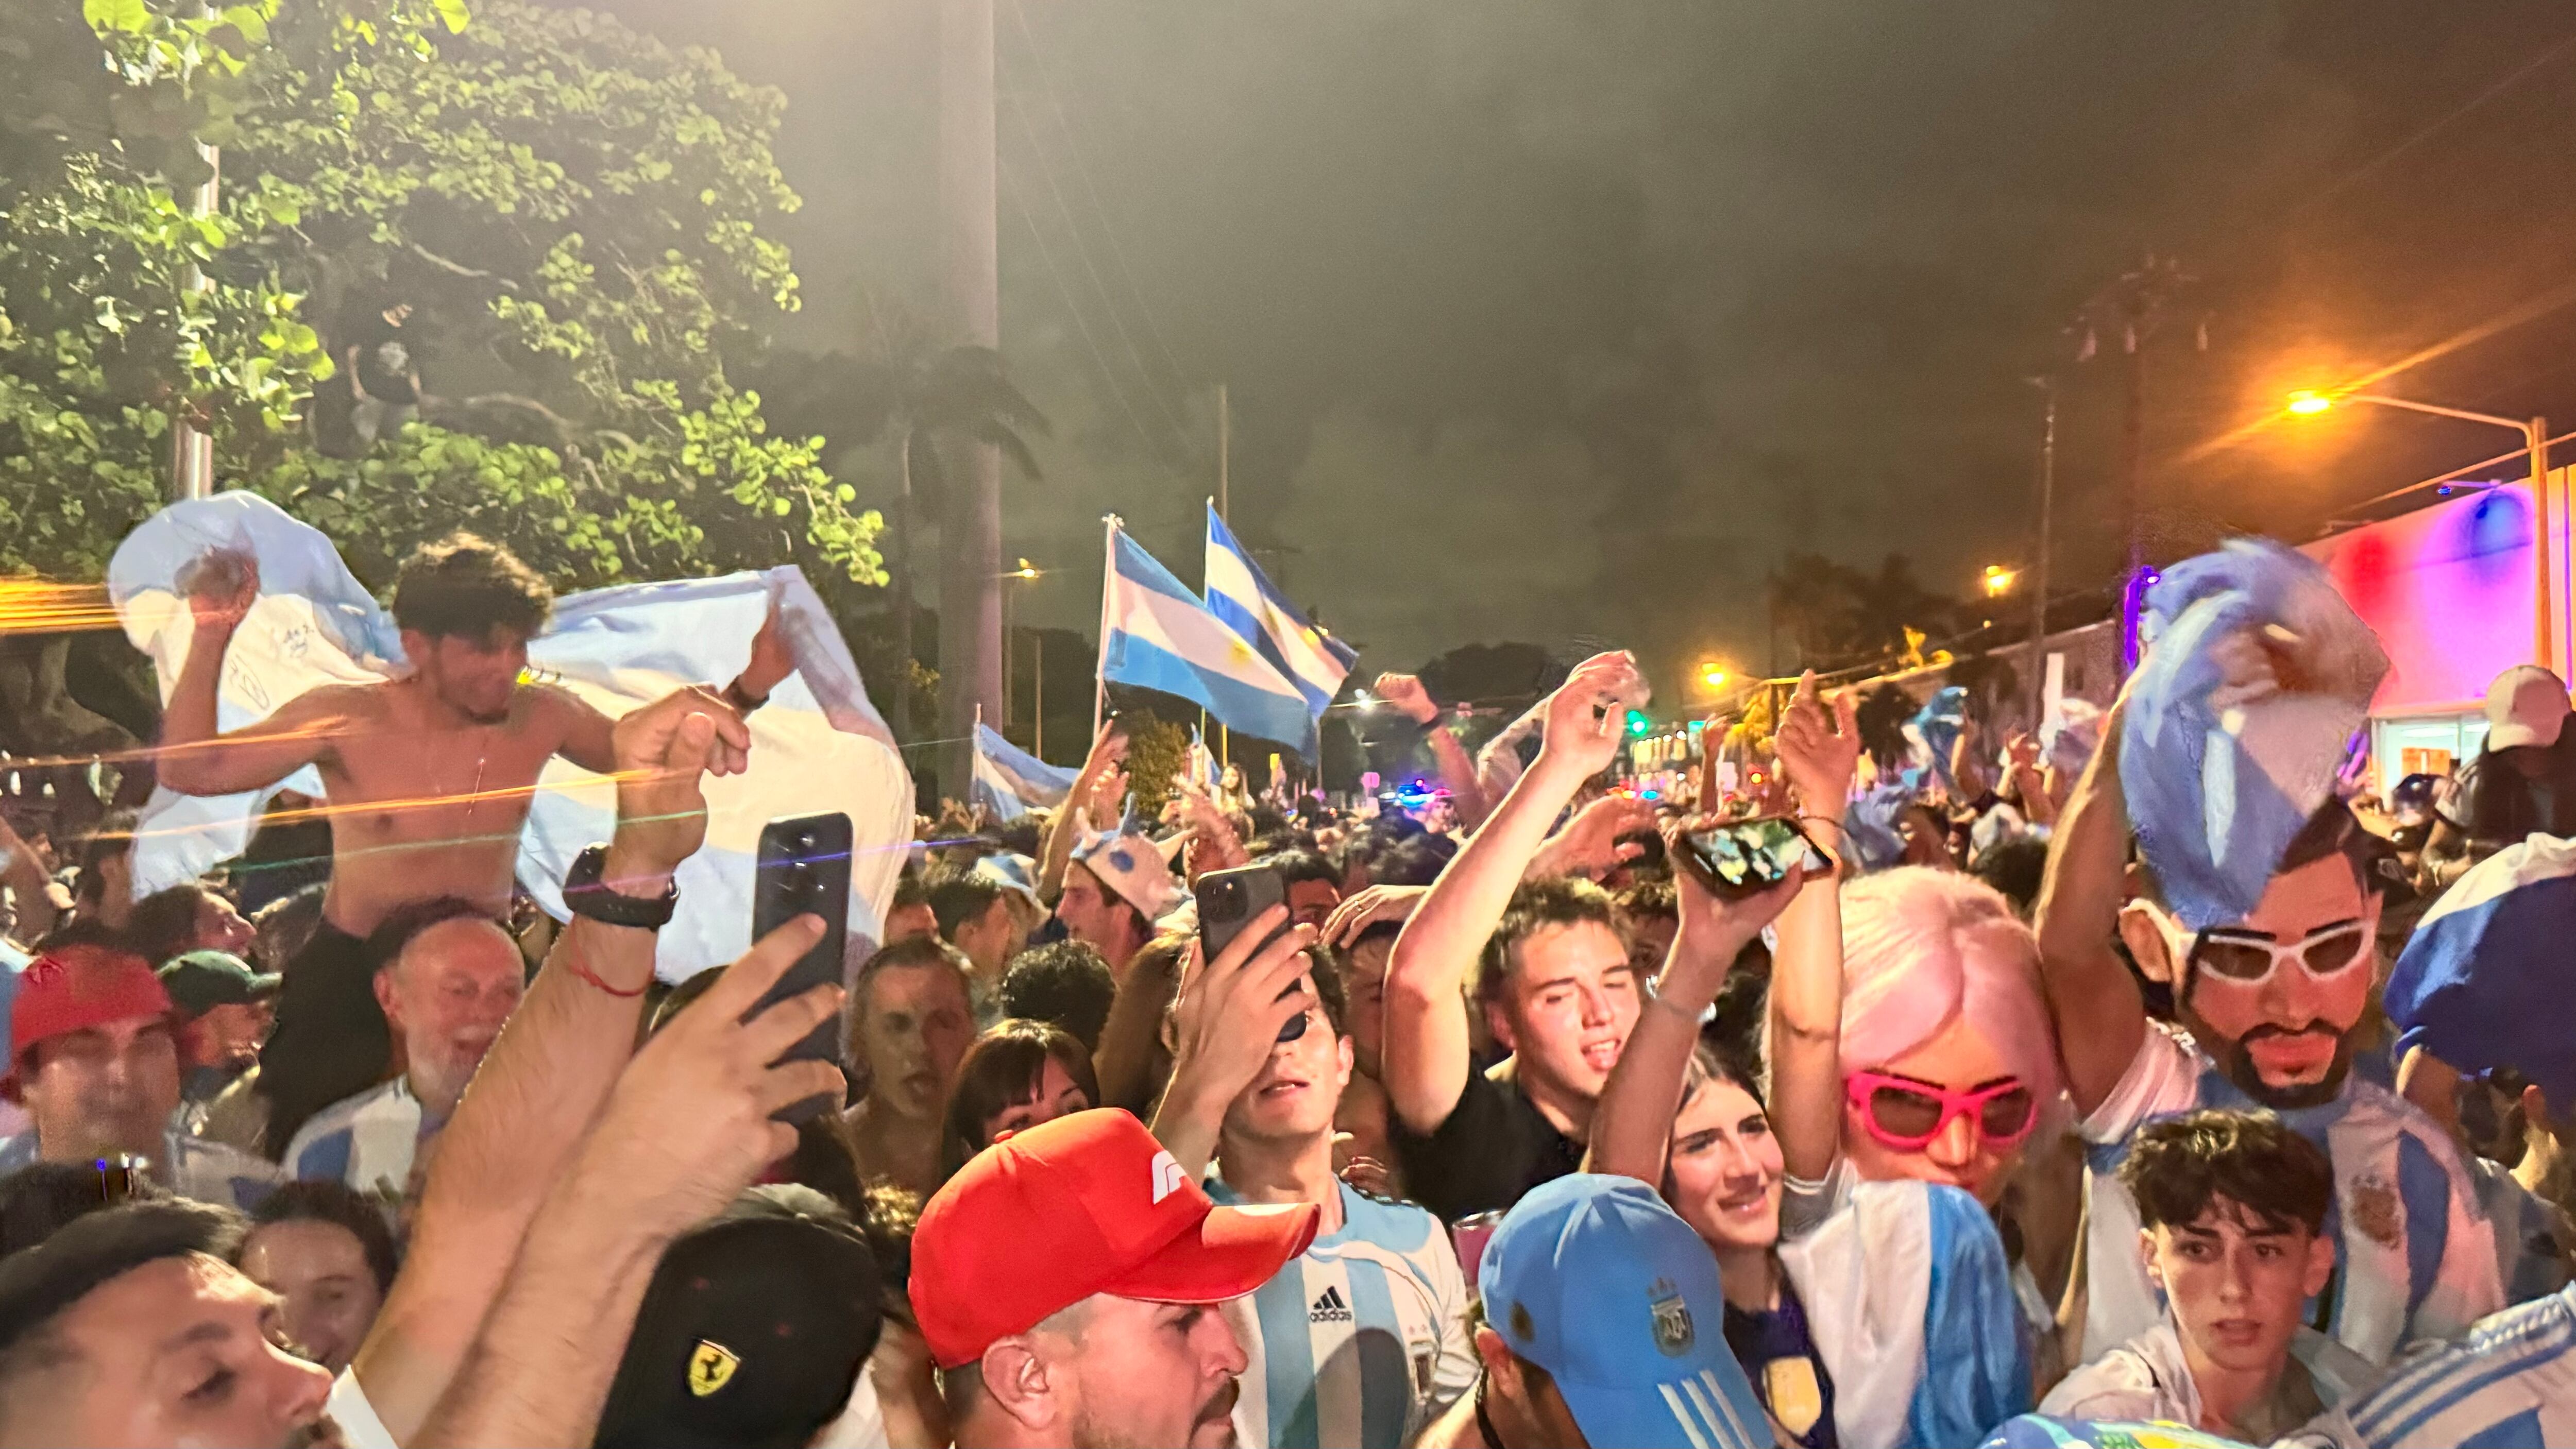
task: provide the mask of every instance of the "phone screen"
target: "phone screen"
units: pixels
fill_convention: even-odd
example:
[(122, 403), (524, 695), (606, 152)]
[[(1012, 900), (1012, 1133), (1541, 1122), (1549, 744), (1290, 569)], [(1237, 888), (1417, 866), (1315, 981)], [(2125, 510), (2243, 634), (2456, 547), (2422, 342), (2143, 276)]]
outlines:
[(1727, 823), (1688, 833), (1682, 837), (1696, 863), (1715, 884), (1728, 889), (1759, 890), (1803, 871), (1822, 872), (1831, 866), (1794, 821), (1780, 816)]

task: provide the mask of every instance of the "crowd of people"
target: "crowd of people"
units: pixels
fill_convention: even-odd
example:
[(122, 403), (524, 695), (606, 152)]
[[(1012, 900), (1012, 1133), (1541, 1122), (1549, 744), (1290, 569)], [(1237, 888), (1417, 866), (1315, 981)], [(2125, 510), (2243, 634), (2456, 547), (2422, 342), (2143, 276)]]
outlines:
[[(324, 797), (287, 797), (229, 868), (137, 897), (128, 815), (62, 845), (0, 827), (8, 1029), (0, 1143), (0, 1444), (1175, 1445), (1888, 1449), (2002, 1443), (2210, 1442), (2395, 1447), (2576, 1443), (2576, 1174), (2557, 1135), (2576, 1074), (2576, 1033), (2557, 1020), (2463, 1027), (2411, 1003), (2498, 968), (2413, 947), (2576, 831), (2568, 687), (2536, 668), (2497, 680), (2485, 752), (2453, 780), (2331, 790), (2224, 919), (2187, 904), (2132, 803), (2147, 693), (1989, 745), (1967, 726), (1934, 762), (1871, 759), (1852, 694), (1801, 682), (1742, 772), (1711, 758), (1678, 792), (1623, 788), (1625, 705), (1645, 692), (1629, 655), (1591, 657), (1480, 753), (1465, 747), (1420, 679), (1384, 674), (1372, 691), (1438, 786), (1429, 805), (1248, 794), (1241, 780), (1131, 780), (1126, 729), (1104, 726), (1061, 805), (1003, 821), (954, 807), (921, 823), (903, 875), (836, 985), (780, 989), (826, 924), (802, 916), (727, 961), (656, 975), (656, 929), (690, 906), (673, 875), (705, 843), (705, 779), (758, 767), (746, 722), (794, 666), (766, 629), (741, 674), (612, 718), (523, 672), (549, 591), (504, 550), (461, 535), (419, 549), (393, 589), (408, 673), (304, 693), (246, 729), (219, 728), (217, 684), (258, 575), (217, 556), (190, 583), (195, 631), (155, 756), (166, 790), (225, 795), (318, 769)], [(615, 829), (567, 872), (558, 922), (517, 889), (517, 843), (541, 769), (557, 756), (615, 781)], [(836, 1021), (837, 1061), (796, 1049)], [(1224, 932), (1206, 901), (1257, 902)], [(1749, 868), (1736, 841), (1787, 842)]]

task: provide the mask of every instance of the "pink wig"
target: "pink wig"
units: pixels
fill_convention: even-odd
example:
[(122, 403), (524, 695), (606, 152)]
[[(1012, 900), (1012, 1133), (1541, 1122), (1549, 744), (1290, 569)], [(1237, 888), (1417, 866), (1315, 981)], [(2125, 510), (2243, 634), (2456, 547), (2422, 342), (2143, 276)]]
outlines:
[(1910, 866), (1869, 874), (1841, 888), (1845, 982), (1839, 1052), (1844, 1071), (1883, 1067), (1963, 1020), (1987, 1040), (2043, 1103), (2061, 1086), (2051, 1020), (2042, 991), (2036, 940), (2001, 893), (1966, 874)]

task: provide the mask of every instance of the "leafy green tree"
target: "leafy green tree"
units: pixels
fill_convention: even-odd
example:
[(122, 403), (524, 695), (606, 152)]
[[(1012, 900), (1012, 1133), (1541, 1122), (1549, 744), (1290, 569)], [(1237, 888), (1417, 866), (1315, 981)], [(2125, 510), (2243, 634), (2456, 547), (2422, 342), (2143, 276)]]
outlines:
[[(7, 212), (0, 220), (0, 568), (93, 577), (120, 536), (158, 503), (173, 419), (199, 419), (214, 435), (219, 483), (259, 490), (331, 534), (361, 578), (380, 585), (414, 542), (459, 525), (502, 539), (567, 588), (794, 560), (818, 574), (882, 584), (875, 517), (819, 466), (819, 440), (770, 433), (756, 397), (728, 381), (722, 358), (757, 349), (760, 327), (796, 306), (796, 279), (770, 228), (798, 203), (769, 154), (781, 98), (738, 82), (708, 52), (674, 52), (601, 16), (483, 0), (468, 18), (459, 0), (335, 0), (182, 19), (183, 0), (88, 0), (93, 51), (119, 60), (103, 107), (58, 103), (34, 117), (0, 106)], [(404, 338), (422, 364), (421, 419), (353, 459), (323, 456), (307, 428), (318, 390), (342, 386), (353, 323), (398, 301), (414, 310)], [(125, 130), (161, 135), (222, 145), (221, 209), (198, 218), (180, 201), (191, 146), (125, 146)], [(4, 0), (10, 12), (48, 15), (40, 0)]]

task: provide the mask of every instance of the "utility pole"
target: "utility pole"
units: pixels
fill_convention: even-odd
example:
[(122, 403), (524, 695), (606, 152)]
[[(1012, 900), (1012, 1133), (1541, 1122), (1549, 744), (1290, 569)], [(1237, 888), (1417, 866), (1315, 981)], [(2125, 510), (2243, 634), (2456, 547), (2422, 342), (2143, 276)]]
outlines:
[(2030, 585), (2031, 615), (2027, 692), (2032, 730), (2035, 736), (2041, 724), (2044, 705), (2044, 650), (2048, 632), (2047, 612), (2051, 581), (2050, 573), (2058, 391), (2055, 375), (2029, 379), (2043, 389), (2045, 400), (2044, 423), (2038, 483), (2039, 491), (2034, 551)]
[(2124, 551), (2123, 628), (2119, 667), (2124, 677), (2136, 660), (2136, 625), (2148, 576), (2144, 519), (2144, 449), (2146, 406), (2146, 347), (2170, 316), (2180, 294), (2197, 280), (2176, 259), (2148, 253), (2140, 266), (2109, 282), (2079, 307), (2076, 319), (2083, 334), (2077, 361), (2093, 357), (2105, 333), (2117, 339), (2122, 349), (2124, 402), (2118, 484)]
[[(945, 272), (945, 330), (954, 342), (999, 348), (994, 26), (993, 0), (938, 0), (938, 200)], [(999, 449), (989, 444), (952, 439), (941, 592), (940, 651), (941, 735), (951, 741), (942, 752), (941, 786), (962, 796), (972, 772), (971, 723), (979, 706), (997, 715), (1002, 705)]]
[[(213, 441), (210, 434), (196, 427), (193, 420), (194, 399), (182, 397), (171, 434), (171, 496), (178, 501), (208, 498), (213, 490)], [(219, 197), (219, 150), (200, 141), (197, 148), (208, 169), (208, 176), (192, 193), (190, 209), (193, 216), (204, 217), (215, 214)], [(185, 270), (181, 284), (184, 292), (213, 293), (214, 284), (193, 261)]]

